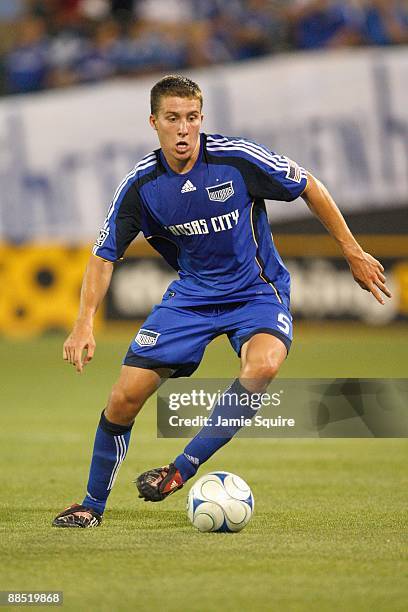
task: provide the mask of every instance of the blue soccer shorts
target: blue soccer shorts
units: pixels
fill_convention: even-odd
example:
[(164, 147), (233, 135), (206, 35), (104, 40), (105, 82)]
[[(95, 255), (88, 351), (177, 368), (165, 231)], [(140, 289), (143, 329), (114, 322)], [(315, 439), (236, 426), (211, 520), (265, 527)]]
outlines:
[(200, 363), (207, 345), (219, 335), (226, 334), (233, 348), (239, 356), (243, 344), (257, 333), (267, 333), (278, 337), (289, 351), (292, 340), (292, 317), (288, 309), (277, 301), (260, 296), (251, 301), (228, 304), (186, 307), (173, 306), (167, 300), (155, 306), (132, 342), (123, 362), (124, 365), (148, 369), (167, 368), (172, 370), (172, 377), (189, 376), (196, 370)]

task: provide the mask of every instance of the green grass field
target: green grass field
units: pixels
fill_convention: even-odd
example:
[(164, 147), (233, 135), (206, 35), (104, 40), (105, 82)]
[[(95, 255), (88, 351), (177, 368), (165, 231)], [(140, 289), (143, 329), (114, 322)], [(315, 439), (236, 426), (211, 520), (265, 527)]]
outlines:
[[(0, 590), (63, 590), (65, 610), (114, 611), (143, 610), (186, 611), (251, 610), (302, 611), (339, 610), (376, 612), (406, 610), (408, 597), (407, 534), (407, 440), (368, 439), (236, 440), (210, 460), (204, 470), (222, 469), (238, 473), (250, 483), (256, 500), (256, 510), (250, 525), (240, 534), (199, 534), (189, 524), (184, 510), (187, 488), (159, 505), (148, 505), (138, 500), (132, 480), (144, 469), (169, 462), (182, 447), (183, 440), (156, 439), (154, 400), (149, 401), (134, 428), (131, 447), (112, 494), (102, 527), (95, 530), (57, 530), (50, 527), (54, 515), (72, 501), (82, 501), (95, 426), (128, 343), (129, 333), (100, 337), (95, 360), (81, 377), (60, 359), (62, 339), (58, 337), (23, 343), (0, 342), (1, 388), (0, 475), (1, 479), (0, 540), (1, 561)], [(290, 356), (281, 372), (284, 377), (407, 377), (407, 329), (369, 331), (354, 327), (300, 329)], [(209, 347), (197, 377), (227, 377), (236, 375), (238, 362), (228, 344), (220, 338)]]

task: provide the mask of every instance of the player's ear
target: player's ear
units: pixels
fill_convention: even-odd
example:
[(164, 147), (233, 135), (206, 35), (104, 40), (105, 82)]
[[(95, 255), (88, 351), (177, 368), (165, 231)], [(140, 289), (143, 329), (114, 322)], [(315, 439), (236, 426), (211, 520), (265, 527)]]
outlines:
[(156, 120), (154, 115), (151, 114), (149, 118), (149, 122), (151, 126), (154, 130), (157, 130), (156, 124)]

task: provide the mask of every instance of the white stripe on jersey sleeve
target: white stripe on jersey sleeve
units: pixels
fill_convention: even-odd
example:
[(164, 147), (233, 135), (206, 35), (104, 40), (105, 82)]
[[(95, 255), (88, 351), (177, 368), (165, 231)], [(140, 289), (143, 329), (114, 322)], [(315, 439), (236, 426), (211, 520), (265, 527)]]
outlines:
[(154, 159), (147, 160), (142, 163), (143, 162), (139, 162), (139, 163), (135, 168), (136, 171), (139, 171), (144, 169), (155, 164), (156, 162), (156, 157), (152, 158)]
[(207, 150), (211, 152), (224, 151), (240, 151), (245, 153), (260, 161), (266, 165), (279, 172), (287, 171), (289, 168), (289, 162), (287, 161), (283, 162), (279, 165), (268, 160), (264, 157), (254, 153), (254, 152), (245, 148), (241, 146), (232, 146), (224, 147), (216, 145), (215, 148), (213, 145), (207, 146)]
[(208, 135), (207, 140), (215, 144), (223, 144), (227, 145), (230, 143), (236, 145), (242, 146), (260, 154), (263, 157), (272, 161), (276, 161), (277, 165), (282, 164), (284, 170), (287, 170), (291, 163), (296, 163), (300, 170), (301, 175), (303, 178), (307, 178), (307, 172), (303, 167), (285, 156), (270, 152), (266, 147), (244, 139), (222, 137), (218, 138)]
[(262, 146), (240, 139), (235, 139), (222, 137), (217, 139), (209, 135), (207, 138), (207, 150), (211, 152), (226, 151), (242, 151), (262, 162), (278, 172), (289, 172), (292, 164), (296, 164), (299, 169), (301, 179), (307, 179), (307, 173), (304, 168), (300, 166), (295, 162), (283, 155), (268, 153)]
[(234, 146), (239, 146), (244, 148), (248, 150), (248, 152), (252, 152), (259, 155), (265, 159), (277, 164), (277, 166), (282, 165), (282, 169), (286, 169), (287, 167), (284, 161), (282, 163), (282, 159), (285, 159), (284, 156), (277, 154), (273, 154), (261, 146), (243, 139), (233, 139), (223, 138), (222, 140), (226, 142), (221, 142), (221, 139), (215, 139), (209, 136), (207, 142), (211, 141), (209, 145), (211, 148), (213, 145), (219, 145), (231, 148)]
[(154, 153), (147, 156), (140, 161), (134, 168), (131, 172), (126, 175), (118, 187), (114, 195), (114, 197), (110, 206), (107, 213), (104, 224), (103, 229), (105, 229), (108, 227), (110, 218), (114, 211), (116, 203), (123, 189), (127, 184), (129, 180), (135, 176), (137, 172), (143, 170), (147, 168), (155, 165), (157, 160)]
[(115, 202), (124, 184), (131, 178), (136, 174), (136, 172), (156, 163), (156, 157), (153, 152), (138, 162), (134, 168), (126, 175), (118, 187), (115, 193), (113, 198), (113, 202)]

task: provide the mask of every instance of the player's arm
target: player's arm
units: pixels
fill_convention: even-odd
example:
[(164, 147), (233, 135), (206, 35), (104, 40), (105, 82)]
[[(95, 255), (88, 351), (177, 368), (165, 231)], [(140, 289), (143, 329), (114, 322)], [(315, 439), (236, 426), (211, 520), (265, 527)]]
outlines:
[(141, 200), (136, 185), (126, 178), (120, 185), (110, 206), (103, 226), (93, 249), (93, 253), (90, 257), (85, 273), (82, 286), (78, 318), (71, 333), (64, 344), (62, 358), (75, 366), (77, 372), (82, 372), (84, 366), (92, 359), (95, 349), (95, 341), (93, 333), (93, 325), (95, 315), (108, 290), (112, 276), (114, 262), (122, 258), (127, 247), (140, 231), (141, 227)]
[(93, 357), (96, 345), (93, 333), (94, 318), (99, 306), (103, 300), (109, 287), (111, 280), (113, 268), (113, 263), (92, 254), (90, 258), (84, 275), (81, 292), (79, 313), (73, 329), (64, 344), (63, 349), (63, 358), (67, 361), (75, 366), (77, 372), (82, 372), (83, 368)]
[(380, 292), (391, 298), (391, 293), (385, 283), (384, 269), (380, 262), (364, 251), (355, 239), (348, 227), (340, 211), (326, 187), (308, 172), (307, 184), (303, 192), (302, 196), (309, 208), (319, 219), (339, 245), (349, 265), (355, 281), (364, 289), (372, 293), (379, 303), (384, 304), (384, 300)]
[(384, 303), (381, 292), (388, 297), (392, 296), (385, 283), (384, 269), (381, 264), (369, 254), (364, 252), (351, 233), (342, 215), (325, 186), (295, 162), (285, 156), (279, 155), (256, 143), (247, 141), (239, 141), (241, 144), (235, 148), (240, 151), (240, 169), (244, 176), (246, 185), (251, 197), (291, 202), (301, 195), (311, 210), (315, 214), (338, 243), (348, 263), (355, 279), (363, 289), (371, 292), (380, 304)]

